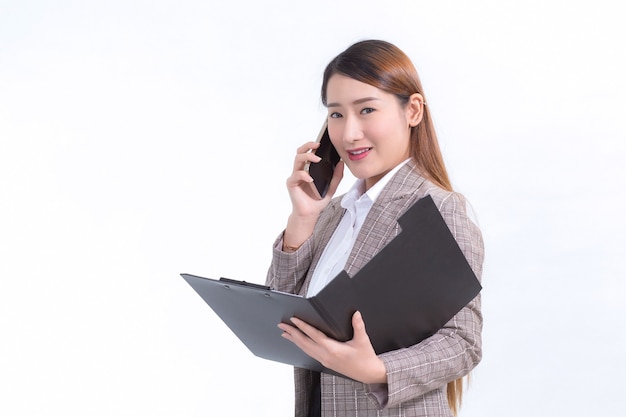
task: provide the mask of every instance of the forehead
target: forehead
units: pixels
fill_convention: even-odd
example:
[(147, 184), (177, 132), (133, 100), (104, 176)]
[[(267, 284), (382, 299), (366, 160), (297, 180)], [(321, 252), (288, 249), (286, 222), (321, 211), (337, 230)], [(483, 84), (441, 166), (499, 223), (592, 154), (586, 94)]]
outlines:
[(326, 93), (328, 106), (330, 107), (338, 105), (343, 106), (347, 106), (366, 98), (370, 98), (380, 100), (386, 100), (394, 96), (378, 88), (366, 83), (361, 82), (346, 76), (338, 74), (333, 74), (328, 81)]

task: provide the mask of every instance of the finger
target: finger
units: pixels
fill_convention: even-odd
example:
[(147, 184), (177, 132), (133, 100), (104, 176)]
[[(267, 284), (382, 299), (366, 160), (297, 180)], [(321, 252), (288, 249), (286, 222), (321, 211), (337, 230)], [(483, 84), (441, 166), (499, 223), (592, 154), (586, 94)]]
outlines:
[(298, 345), (299, 345), (305, 340), (309, 338), (301, 331), (297, 328), (288, 324), (284, 323), (280, 323), (278, 326), (283, 332), (281, 335), (288, 340)]
[(304, 169), (304, 167), (308, 162), (315, 163), (319, 162), (322, 158), (311, 152), (304, 153), (298, 153), (294, 159), (294, 170), (300, 170)]
[(365, 329), (365, 325), (361, 314), (360, 311), (357, 311), (353, 314), (352, 319), (352, 323), (354, 330), (364, 331)]
[(290, 319), (299, 330), (307, 336), (318, 343), (323, 340), (327, 339), (327, 336), (322, 332), (313, 326), (295, 317)]
[(352, 318), (353, 332), (354, 330), (353, 341), (358, 342), (366, 342), (369, 344), (371, 343), (368, 335), (366, 331), (365, 324), (362, 317), (361, 313), (358, 311), (353, 314)]
[(317, 354), (319, 349), (319, 345), (313, 340), (297, 328), (284, 324), (278, 326), (285, 331), (280, 335), (284, 338), (294, 344), (305, 353), (311, 357), (317, 360)]
[(316, 149), (320, 146), (319, 142), (312, 141), (304, 144), (297, 148), (297, 154), (301, 154), (309, 152)]
[(277, 327), (286, 332), (291, 331), (289, 330), (294, 329), (294, 327), (286, 323), (282, 323), (282, 322), (277, 325)]
[(313, 179), (308, 173), (302, 170), (294, 171), (290, 177), (288, 177), (286, 183), (288, 187), (294, 187), (298, 186), (302, 183), (312, 183)]
[(320, 146), (320, 142), (308, 142), (297, 148), (296, 153), (296, 157), (294, 163), (294, 170), (304, 169), (305, 164), (309, 161), (314, 162), (319, 162), (320, 158), (315, 155), (314, 151)]

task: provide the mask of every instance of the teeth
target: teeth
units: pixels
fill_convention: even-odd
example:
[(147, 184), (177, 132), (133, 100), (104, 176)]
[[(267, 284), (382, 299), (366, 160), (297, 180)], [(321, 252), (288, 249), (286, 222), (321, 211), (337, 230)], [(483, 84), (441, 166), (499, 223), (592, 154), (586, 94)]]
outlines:
[(358, 155), (366, 152), (370, 150), (372, 148), (365, 148), (367, 149), (358, 150), (360, 151), (350, 152), (350, 154), (354, 155)]

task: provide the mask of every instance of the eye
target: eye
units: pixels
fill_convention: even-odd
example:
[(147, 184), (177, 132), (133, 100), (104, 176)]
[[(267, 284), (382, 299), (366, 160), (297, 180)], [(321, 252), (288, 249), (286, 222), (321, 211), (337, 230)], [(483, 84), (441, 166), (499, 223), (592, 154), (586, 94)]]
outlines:
[(343, 117), (341, 113), (337, 112), (334, 112), (330, 113), (329, 117), (332, 118), (339, 118)]
[(361, 114), (369, 114), (375, 111), (375, 109), (371, 108), (365, 108), (361, 110)]

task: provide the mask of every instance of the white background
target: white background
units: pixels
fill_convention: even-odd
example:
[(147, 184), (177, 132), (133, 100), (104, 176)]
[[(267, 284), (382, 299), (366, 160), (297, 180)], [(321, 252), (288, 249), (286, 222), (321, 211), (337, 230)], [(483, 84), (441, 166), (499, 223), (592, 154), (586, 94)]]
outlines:
[(471, 200), (483, 230), (487, 251), (484, 274), (484, 359), (475, 372), (460, 416), (580, 416), (621, 414), (625, 367), (625, 247), (626, 71), (624, 15), (617, 1), (314, 1), (19, 1), (0, 0), (0, 416), (287, 416), (292, 414), (292, 376), (290, 367), (253, 357), (178, 274), (182, 272), (263, 282), (270, 259), (272, 241), (284, 226), (290, 206), (284, 185), (296, 147), (315, 136), (325, 113), (319, 98), (321, 74), (328, 61), (356, 40), (378, 38), (394, 42), (410, 56), (419, 70), (454, 186)]

